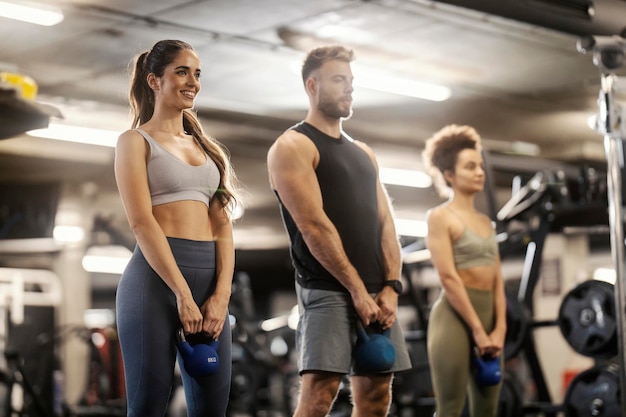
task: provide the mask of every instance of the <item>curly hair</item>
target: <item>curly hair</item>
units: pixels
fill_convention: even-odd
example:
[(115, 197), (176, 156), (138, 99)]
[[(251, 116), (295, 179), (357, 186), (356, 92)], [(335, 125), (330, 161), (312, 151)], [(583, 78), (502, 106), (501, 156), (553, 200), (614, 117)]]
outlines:
[(466, 149), (472, 149), (480, 152), (482, 148), (480, 136), (473, 127), (466, 125), (458, 125), (452, 124), (444, 127), (427, 140), (424, 151), (422, 153), (423, 162), (426, 169), (433, 179), (434, 185), (438, 192), (443, 197), (447, 197), (450, 192), (450, 185), (443, 175), (445, 171), (449, 171), (454, 172), (458, 156), (460, 152)]

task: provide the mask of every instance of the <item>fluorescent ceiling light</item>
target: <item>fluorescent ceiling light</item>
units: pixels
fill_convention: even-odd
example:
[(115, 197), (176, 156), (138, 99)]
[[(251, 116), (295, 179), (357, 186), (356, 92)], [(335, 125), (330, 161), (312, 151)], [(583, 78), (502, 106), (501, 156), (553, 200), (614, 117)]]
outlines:
[[(391, 76), (381, 71), (372, 70), (357, 64), (352, 64), (354, 75), (353, 86), (361, 88), (399, 95), (433, 101), (444, 101), (451, 97), (451, 88), (433, 83)], [(297, 74), (301, 74), (302, 62), (294, 62), (291, 66), (292, 71)]]
[(424, 262), (431, 259), (431, 252), (427, 249), (423, 249), (403, 254), (402, 259), (403, 263), (409, 264), (412, 263), (419, 263)]
[(288, 325), (288, 315), (283, 315), (281, 316), (275, 317), (268, 319), (262, 321), (260, 325), (262, 330), (269, 332), (276, 330), (287, 325)]
[(419, 188), (429, 188), (432, 184), (432, 178), (427, 174), (421, 171), (403, 169), (389, 168), (381, 167), (379, 171), (379, 178), (382, 183), (390, 185), (396, 185)]
[(59, 124), (51, 123), (48, 128), (32, 130), (25, 133), (31, 136), (81, 143), (110, 147), (115, 147), (118, 138), (121, 132), (109, 130), (82, 127)]
[(355, 65), (354, 66), (354, 77), (353, 86), (384, 92), (433, 101), (446, 101), (451, 95), (451, 91), (448, 87), (432, 83), (391, 76), (384, 73), (375, 71)]
[(0, 17), (4, 17), (25, 22), (46, 26), (51, 26), (57, 24), (64, 20), (64, 15), (60, 9), (46, 5), (24, 4), (17, 4), (1, 1), (0, 2)]
[(356, 86), (373, 90), (389, 93), (438, 102), (447, 100), (451, 95), (451, 90), (447, 87), (422, 82), (392, 77), (378, 77), (374, 78), (367, 78), (355, 79), (353, 83)]
[(427, 224), (425, 221), (417, 220), (400, 219), (396, 219), (395, 222), (396, 233), (401, 236), (426, 237), (428, 229), (427, 228)]
[(111, 326), (115, 326), (115, 313), (110, 309), (86, 309), (83, 315), (85, 324), (89, 329), (93, 328), (102, 329)]
[(112, 246), (94, 246), (89, 248), (82, 260), (82, 265), (85, 270), (89, 272), (116, 274), (122, 274), (132, 255), (132, 252), (128, 249), (122, 246)]
[(53, 232), (53, 236), (56, 241), (60, 242), (71, 243), (80, 242), (85, 236), (85, 232), (83, 228), (79, 226), (69, 226), (59, 225), (54, 227)]
[(298, 305), (294, 305), (296, 306), (293, 306), (290, 312), (288, 320), (288, 327), (293, 330), (296, 330), (299, 320), (299, 310)]

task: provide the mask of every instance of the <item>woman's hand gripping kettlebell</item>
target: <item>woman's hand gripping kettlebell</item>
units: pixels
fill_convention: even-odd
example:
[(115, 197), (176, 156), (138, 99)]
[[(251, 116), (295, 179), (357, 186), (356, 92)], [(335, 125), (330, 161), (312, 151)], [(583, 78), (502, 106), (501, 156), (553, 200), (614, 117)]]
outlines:
[(217, 352), (219, 345), (219, 340), (207, 340), (209, 335), (204, 335), (205, 340), (197, 343), (191, 343), (187, 341), (182, 327), (178, 332), (177, 337), (177, 346), (182, 357), (185, 371), (190, 375), (197, 378), (211, 375), (217, 372), (219, 365), (219, 358)]

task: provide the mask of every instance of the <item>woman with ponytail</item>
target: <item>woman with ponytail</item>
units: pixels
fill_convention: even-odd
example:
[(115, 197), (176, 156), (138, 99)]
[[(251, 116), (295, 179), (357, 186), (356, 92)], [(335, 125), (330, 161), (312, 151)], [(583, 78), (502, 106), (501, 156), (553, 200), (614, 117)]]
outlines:
[(167, 409), (177, 354), (177, 331), (182, 328), (187, 336), (199, 334), (219, 341), (219, 366), (215, 374), (204, 377), (191, 377), (180, 363), (189, 417), (225, 416), (229, 394), (231, 371), (231, 333), (228, 321), (228, 310), (234, 266), (234, 252), (231, 211), (235, 203), (234, 176), (227, 153), (219, 143), (205, 134), (192, 108), (200, 87), (200, 61), (190, 44), (177, 40), (162, 40), (135, 58), (129, 97), (134, 117), (131, 128), (119, 137), (115, 155), (115, 176), (128, 221), (137, 241), (135, 251), (119, 282), (116, 298), (117, 324), (124, 362), (128, 417), (163, 416)]

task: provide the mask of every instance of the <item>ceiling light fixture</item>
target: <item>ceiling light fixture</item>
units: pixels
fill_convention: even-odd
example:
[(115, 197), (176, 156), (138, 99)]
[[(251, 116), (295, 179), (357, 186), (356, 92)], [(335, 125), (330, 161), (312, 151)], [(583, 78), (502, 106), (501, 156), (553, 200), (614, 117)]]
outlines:
[(438, 102), (447, 100), (451, 95), (451, 89), (445, 86), (423, 81), (417, 81), (410, 79), (391, 76), (381, 72), (372, 70), (353, 64), (354, 76), (353, 85), (362, 88), (395, 94)]
[(130, 260), (132, 253), (130, 250), (121, 246), (112, 245), (108, 246), (93, 246), (87, 249), (86, 253), (82, 260), (82, 266), (87, 272), (91, 272), (113, 274), (121, 274)]
[(56, 225), (53, 230), (53, 236), (56, 241), (64, 243), (74, 243), (79, 242), (83, 240), (85, 236), (85, 231), (82, 227), (78, 226), (60, 225)]
[(353, 84), (358, 87), (415, 98), (438, 102), (447, 100), (451, 96), (451, 92), (448, 87), (422, 82), (392, 77), (377, 77), (375, 78), (355, 79)]
[(432, 184), (432, 178), (427, 174), (421, 171), (381, 167), (379, 171), (379, 176), (381, 183), (389, 185), (397, 185), (418, 188), (429, 188)]
[(50, 139), (66, 141), (110, 147), (115, 147), (119, 136), (122, 132), (109, 130), (83, 127), (51, 123), (46, 129), (38, 129), (25, 132), (31, 136), (40, 137)]
[[(423, 81), (417, 81), (406, 78), (395, 77), (387, 75), (385, 72), (373, 70), (369, 68), (356, 64), (352, 64), (354, 75), (353, 86), (376, 91), (438, 102), (448, 100), (452, 94), (450, 87)], [(294, 73), (301, 74), (302, 62), (295, 62), (291, 65), (291, 69)]]
[(7, 18), (40, 25), (45, 26), (53, 26), (63, 21), (64, 16), (61, 10), (55, 7), (44, 5), (29, 3), (16, 4), (2, 1), (0, 1), (0, 17), (5, 17)]

